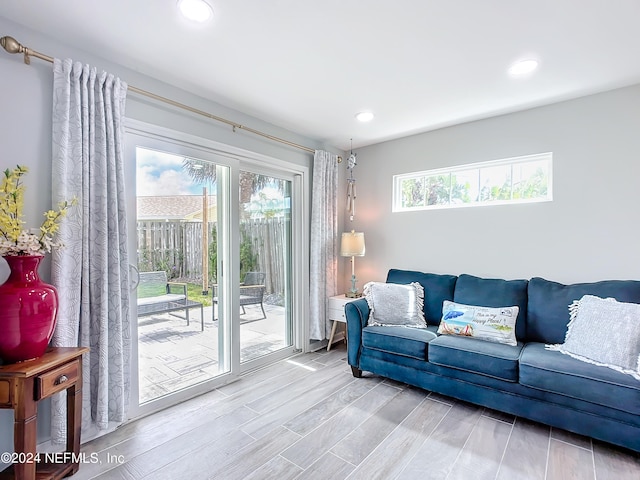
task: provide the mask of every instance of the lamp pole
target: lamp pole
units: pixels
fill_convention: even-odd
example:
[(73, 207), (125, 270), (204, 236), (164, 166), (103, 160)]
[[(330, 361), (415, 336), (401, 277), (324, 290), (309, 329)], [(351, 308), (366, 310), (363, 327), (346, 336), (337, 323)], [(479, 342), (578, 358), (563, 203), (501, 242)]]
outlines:
[(351, 259), (352, 274), (351, 279), (352, 286), (351, 287), (351, 292), (350, 292), (354, 297), (357, 293), (356, 285), (355, 266), (355, 256), (352, 256)]

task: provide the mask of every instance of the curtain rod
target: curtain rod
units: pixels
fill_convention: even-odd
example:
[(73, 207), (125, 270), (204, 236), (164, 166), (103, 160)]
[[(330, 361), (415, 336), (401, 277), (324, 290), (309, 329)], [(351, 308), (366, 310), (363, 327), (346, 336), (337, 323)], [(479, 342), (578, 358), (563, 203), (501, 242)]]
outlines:
[[(132, 92), (191, 112), (231, 126), (234, 132), (238, 129), (244, 130), (251, 133), (268, 139), (277, 142), (312, 153), (316, 153), (314, 149), (262, 132), (246, 126), (195, 108), (189, 106), (173, 100), (144, 90), (131, 85), (127, 89)], [(51, 63), (55, 62), (53, 58), (24, 46), (10, 36), (5, 36), (0, 39), (0, 43), (5, 50), (11, 54), (23, 53), (24, 57), (24, 63), (30, 65), (30, 57), (34, 57)], [(342, 157), (338, 156), (338, 163), (342, 162)]]

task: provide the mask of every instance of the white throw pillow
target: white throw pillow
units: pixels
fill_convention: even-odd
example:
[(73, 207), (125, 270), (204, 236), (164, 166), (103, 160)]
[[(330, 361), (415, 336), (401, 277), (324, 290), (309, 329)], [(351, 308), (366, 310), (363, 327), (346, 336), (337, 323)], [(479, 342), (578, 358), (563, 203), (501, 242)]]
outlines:
[(445, 300), (443, 304), (443, 315), (437, 333), (467, 336), (479, 339), (516, 346), (517, 342), (515, 335), (515, 326), (519, 310), (519, 306), (499, 307), (495, 308), (489, 307), (466, 305)]
[(414, 282), (408, 285), (391, 283), (369, 282), (362, 289), (370, 309), (368, 325), (379, 326), (399, 326), (423, 328), (427, 327), (423, 311), (424, 299), (424, 290), (421, 284)]
[(559, 345), (549, 345), (548, 349), (556, 350), (586, 362), (610, 368), (631, 375), (640, 381), (640, 304), (619, 302), (612, 298), (605, 299), (590, 295), (586, 295), (569, 305), (570, 319), (564, 343)]

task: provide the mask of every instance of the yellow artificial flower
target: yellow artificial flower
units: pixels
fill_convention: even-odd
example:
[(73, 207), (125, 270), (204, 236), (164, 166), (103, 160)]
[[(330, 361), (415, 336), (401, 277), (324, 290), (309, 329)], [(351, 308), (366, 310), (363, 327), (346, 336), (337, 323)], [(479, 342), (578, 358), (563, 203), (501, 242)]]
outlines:
[(45, 219), (40, 227), (38, 235), (30, 233), (24, 229), (23, 213), (25, 188), (22, 182), (22, 176), (28, 172), (27, 167), (18, 165), (13, 170), (5, 169), (0, 186), (0, 255), (43, 255), (51, 251), (52, 247), (58, 247), (63, 246), (52, 239), (59, 229), (59, 223), (66, 214), (69, 208), (77, 203), (76, 199), (59, 203), (57, 210), (49, 210), (44, 213)]

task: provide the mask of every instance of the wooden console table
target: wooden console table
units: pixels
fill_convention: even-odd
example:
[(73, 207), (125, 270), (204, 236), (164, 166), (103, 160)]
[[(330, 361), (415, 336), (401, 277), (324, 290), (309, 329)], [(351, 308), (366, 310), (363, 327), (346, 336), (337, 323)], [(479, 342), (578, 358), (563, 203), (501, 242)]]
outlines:
[[(30, 480), (39, 479), (58, 479), (77, 472), (79, 468), (79, 459), (82, 404), (82, 354), (90, 350), (84, 347), (51, 348), (40, 358), (14, 364), (0, 365), (0, 409), (14, 409), (15, 420), (14, 425), (14, 464), (0, 473), (0, 479)], [(53, 462), (46, 462), (48, 455), (40, 454), (40, 462), (34, 462), (39, 458), (36, 450), (37, 430), (37, 402), (63, 390), (67, 390), (67, 432), (66, 451), (70, 454), (57, 456)]]

